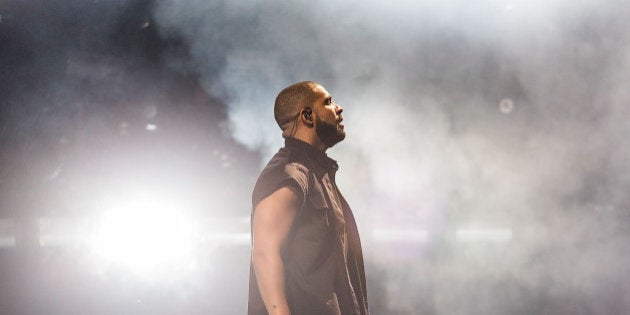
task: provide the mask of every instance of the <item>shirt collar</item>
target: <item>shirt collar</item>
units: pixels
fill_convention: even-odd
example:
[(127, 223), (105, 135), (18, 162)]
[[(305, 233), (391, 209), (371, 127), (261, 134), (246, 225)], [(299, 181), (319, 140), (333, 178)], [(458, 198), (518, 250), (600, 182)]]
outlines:
[(327, 154), (317, 149), (311, 145), (305, 142), (298, 139), (292, 138), (285, 138), (285, 147), (297, 149), (305, 153), (309, 157), (316, 161), (320, 166), (327, 170), (331, 169), (335, 171), (338, 170), (338, 166), (337, 161), (327, 156)]

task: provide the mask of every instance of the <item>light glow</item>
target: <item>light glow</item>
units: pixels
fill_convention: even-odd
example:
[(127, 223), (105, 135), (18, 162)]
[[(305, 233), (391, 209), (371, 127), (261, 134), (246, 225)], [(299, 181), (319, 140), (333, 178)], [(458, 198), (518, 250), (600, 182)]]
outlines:
[(99, 227), (94, 244), (95, 253), (109, 263), (126, 269), (137, 274), (146, 276), (179, 274), (195, 266), (194, 251), (196, 240), (195, 226), (193, 221), (186, 218), (181, 213), (162, 205), (143, 203), (117, 209), (104, 213), (99, 222)]
[(220, 245), (251, 246), (250, 221), (250, 216), (245, 217), (227, 218), (209, 218), (201, 221), (199, 227), (199, 241), (205, 244)]
[(87, 244), (92, 236), (94, 229), (94, 220), (74, 218), (58, 218), (42, 217), (38, 219), (39, 237), (39, 245), (43, 247), (80, 246)]

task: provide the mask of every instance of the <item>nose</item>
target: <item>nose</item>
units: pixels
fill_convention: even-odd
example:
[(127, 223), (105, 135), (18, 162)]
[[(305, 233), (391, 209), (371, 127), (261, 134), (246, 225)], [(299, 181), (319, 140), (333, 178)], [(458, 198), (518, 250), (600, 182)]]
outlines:
[(343, 111), (343, 109), (339, 104), (335, 103), (336, 107), (336, 110), (337, 114), (341, 114)]

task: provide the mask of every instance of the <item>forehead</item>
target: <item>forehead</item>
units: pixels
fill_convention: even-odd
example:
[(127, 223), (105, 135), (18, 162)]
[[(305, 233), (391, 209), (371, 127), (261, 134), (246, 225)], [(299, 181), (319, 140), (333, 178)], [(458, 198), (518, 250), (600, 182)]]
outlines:
[(322, 86), (321, 85), (318, 85), (314, 86), (313, 90), (319, 99), (320, 98), (325, 98), (323, 99), (330, 97), (330, 95), (328, 91)]

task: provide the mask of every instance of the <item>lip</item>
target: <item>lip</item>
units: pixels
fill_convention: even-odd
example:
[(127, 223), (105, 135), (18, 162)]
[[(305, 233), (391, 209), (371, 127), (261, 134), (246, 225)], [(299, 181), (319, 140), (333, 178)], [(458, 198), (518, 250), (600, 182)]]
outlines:
[(343, 117), (339, 116), (339, 119), (337, 120), (337, 124), (342, 130), (344, 127), (343, 123), (342, 125)]

